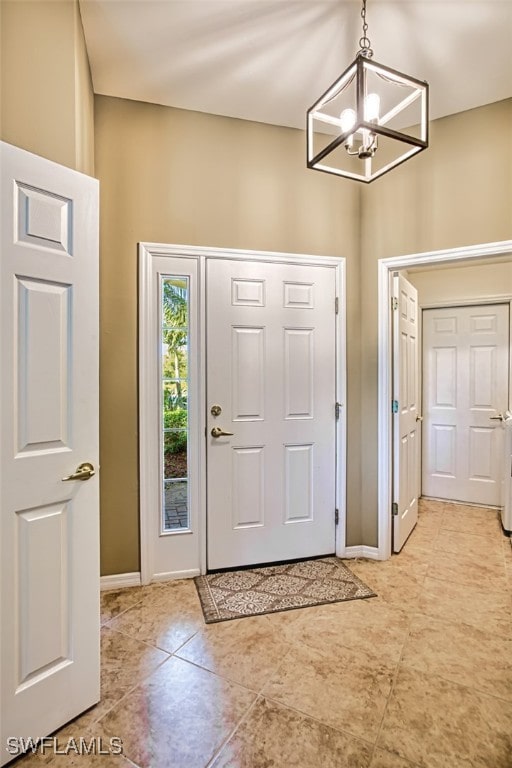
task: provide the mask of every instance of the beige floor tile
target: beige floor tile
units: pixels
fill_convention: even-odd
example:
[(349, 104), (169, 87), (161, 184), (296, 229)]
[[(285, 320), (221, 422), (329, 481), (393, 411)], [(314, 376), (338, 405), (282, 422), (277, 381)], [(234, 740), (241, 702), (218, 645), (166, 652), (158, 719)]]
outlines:
[(451, 509), (444, 512), (442, 520), (442, 529), (455, 531), (474, 535), (490, 537), (495, 537), (499, 536), (501, 528), (497, 510), (466, 507), (464, 507), (462, 512), (455, 512)]
[(169, 654), (124, 634), (118, 632), (108, 627), (103, 627), (101, 637), (101, 701), (80, 719), (81, 726), (99, 719), (127, 693), (153, 672), (157, 667), (169, 658)]
[(396, 561), (401, 567), (411, 567), (416, 568), (416, 572), (419, 573), (419, 568), (426, 566), (429, 563), (432, 556), (433, 546), (422, 547), (421, 544), (410, 546), (408, 541), (406, 543), (400, 552), (392, 555), (392, 560)]
[(104, 624), (131, 607), (140, 602), (143, 598), (143, 587), (134, 587), (130, 588), (102, 592), (100, 596), (100, 605), (101, 623)]
[(292, 707), (329, 725), (371, 742), (375, 740), (390, 690), (396, 665), (361, 652), (339, 646), (335, 654), (326, 654), (305, 646), (293, 648), (263, 690), (264, 695), (282, 704)]
[(250, 688), (258, 692), (289, 651), (289, 645), (276, 625), (272, 624), (265, 615), (252, 618), (246, 618), (209, 625), (200, 631), (177, 652), (178, 656)]
[(170, 653), (175, 651), (198, 631), (204, 627), (204, 620), (193, 580), (172, 582), (165, 587), (161, 587), (149, 594), (139, 603), (112, 620), (107, 626), (155, 646)]
[[(398, 661), (408, 631), (409, 619), (407, 614), (395, 606), (370, 598), (362, 600), (356, 600), (304, 609), (295, 621), (284, 624), (277, 623), (287, 641), (295, 645), (303, 645), (334, 655), (340, 646), (362, 650), (372, 655), (382, 657), (391, 662)], [(268, 616), (269, 620), (273, 621), (275, 617)]]
[(480, 588), (492, 587), (492, 589), (507, 589), (506, 570), (505, 565), (494, 558), (487, 560), (474, 552), (448, 553), (436, 550), (431, 557), (427, 573), (429, 577)]
[(256, 698), (255, 694), (210, 672), (177, 658), (171, 658), (97, 724), (105, 737), (117, 736), (123, 739), (124, 755), (143, 768), (203, 768), (213, 757), (246, 713)]
[(430, 616), (419, 615), (412, 619), (409, 635), (403, 649), (401, 661), (402, 665), (420, 670), (486, 693), (512, 701), (512, 640), (466, 625), (434, 619)]
[(419, 612), (450, 621), (472, 625), (485, 631), (508, 637), (512, 637), (512, 612), (511, 597), (508, 591), (496, 590), (482, 590), (462, 584), (434, 579), (426, 577), (424, 586), (419, 603)]
[(418, 519), (414, 531), (428, 533), (434, 535), (439, 531), (443, 523), (443, 517), (442, 513), (423, 513), (418, 515)]
[(212, 768), (288, 768), (368, 768), (372, 751), (371, 745), (320, 723), (297, 712), (260, 697), (246, 718), (212, 764)]
[(358, 564), (353, 567), (354, 572), (369, 585), (381, 600), (401, 608), (414, 611), (418, 606), (428, 565), (427, 561), (412, 565), (408, 564), (403, 566), (399, 563), (400, 554), (385, 562), (371, 561)]
[(396, 755), (381, 749), (376, 749), (373, 756), (370, 766), (370, 768), (420, 768), (419, 765), (411, 763), (410, 761), (400, 758)]
[(512, 704), (418, 671), (401, 667), (387, 708), (377, 746), (427, 768), (510, 768), (512, 753), (512, 732), (510, 726), (512, 715)]
[(101, 701), (67, 724), (57, 735), (61, 737), (78, 739), (87, 735), (96, 737), (95, 726), (97, 721), (130, 691), (152, 673), (161, 664), (170, 658), (169, 654), (131, 637), (113, 630), (109, 627), (101, 627)]
[(436, 512), (443, 512), (446, 505), (445, 501), (431, 499), (423, 497), (419, 499), (419, 509), (420, 513), (429, 511)]
[(449, 554), (456, 553), (472, 553), (485, 559), (485, 560), (502, 562), (503, 553), (500, 539), (493, 537), (486, 537), (468, 533), (464, 533), (445, 529), (441, 529), (435, 541), (434, 546), (435, 550), (445, 552)]
[(497, 510), (490, 507), (486, 507), (468, 504), (456, 503), (445, 503), (443, 511), (444, 517), (451, 516), (460, 516), (466, 518), (485, 520), (489, 519), (491, 517), (495, 518), (497, 515)]
[(424, 526), (420, 523), (418, 523), (410, 535), (405, 545), (407, 549), (412, 550), (416, 549), (430, 551), (434, 548), (440, 529), (440, 520), (438, 525), (427, 524)]

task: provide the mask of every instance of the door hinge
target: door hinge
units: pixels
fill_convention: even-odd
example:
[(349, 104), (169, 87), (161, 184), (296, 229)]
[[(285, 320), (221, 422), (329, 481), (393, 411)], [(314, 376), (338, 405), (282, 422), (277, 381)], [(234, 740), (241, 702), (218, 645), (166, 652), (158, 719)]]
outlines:
[(398, 308), (398, 299), (395, 297), (391, 297), (391, 306), (392, 310), (397, 310)]
[(338, 314), (339, 312), (339, 299), (337, 296), (335, 299), (335, 314)]
[(393, 400), (392, 403), (392, 413), (394, 414), (398, 413), (399, 407), (399, 405), (398, 400)]
[(339, 523), (339, 510), (337, 509), (335, 509), (335, 525), (338, 525)]
[(342, 406), (343, 405), (339, 402), (336, 402), (335, 405), (335, 416), (336, 420), (339, 420), (340, 416), (340, 410)]
[(394, 516), (398, 515), (398, 503), (394, 502), (392, 504), (392, 515)]

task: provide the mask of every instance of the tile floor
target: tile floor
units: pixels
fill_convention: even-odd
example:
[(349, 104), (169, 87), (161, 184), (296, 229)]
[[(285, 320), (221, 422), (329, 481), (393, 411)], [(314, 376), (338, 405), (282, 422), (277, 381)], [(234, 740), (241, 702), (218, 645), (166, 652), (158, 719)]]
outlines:
[(102, 702), (57, 734), (63, 742), (70, 737), (121, 737), (125, 755), (88, 757), (32, 756), (20, 759), (15, 765), (96, 765), (109, 768), (313, 768), (511, 768), (512, 762), (512, 551), (509, 540), (502, 535), (495, 511), (435, 502), (422, 502), (419, 522), (401, 554), (386, 562), (350, 561), (349, 566), (378, 593), (378, 597), (205, 626), (192, 580), (102, 594)]

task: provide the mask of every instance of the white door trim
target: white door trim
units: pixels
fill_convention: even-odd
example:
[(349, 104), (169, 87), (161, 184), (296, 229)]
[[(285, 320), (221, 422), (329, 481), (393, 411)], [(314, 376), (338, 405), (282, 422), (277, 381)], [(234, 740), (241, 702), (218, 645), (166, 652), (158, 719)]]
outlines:
[(336, 529), (335, 551), (338, 556), (344, 556), (346, 545), (346, 283), (345, 258), (300, 254), (203, 247), (173, 244), (139, 243), (139, 443), (140, 535), (141, 581), (145, 585), (155, 578), (152, 562), (152, 537), (154, 533), (151, 515), (159, 503), (158, 463), (155, 459), (155, 445), (156, 436), (155, 415), (158, 411), (158, 390), (154, 381), (154, 342), (157, 332), (158, 299), (152, 288), (152, 271), (154, 258), (194, 258), (199, 264), (198, 306), (190, 311), (197, 312), (199, 389), (200, 417), (197, 422), (196, 443), (200, 447), (198, 460), (199, 473), (197, 546), (194, 560), (187, 564), (186, 569), (162, 574), (160, 578), (181, 578), (206, 572), (206, 483), (205, 420), (206, 406), (205, 397), (206, 363), (205, 334), (205, 259), (224, 259), (335, 267), (337, 295), (339, 302), (339, 312), (336, 318), (336, 399), (342, 406), (336, 432), (336, 505), (339, 510), (339, 524)]
[(378, 545), (379, 559), (387, 559), (391, 556), (392, 450), (392, 424), (391, 401), (392, 394), (391, 377), (392, 373), (391, 354), (392, 347), (390, 305), (390, 279), (393, 271), (413, 267), (469, 261), (512, 255), (512, 240), (504, 241), (451, 249), (413, 254), (378, 260)]

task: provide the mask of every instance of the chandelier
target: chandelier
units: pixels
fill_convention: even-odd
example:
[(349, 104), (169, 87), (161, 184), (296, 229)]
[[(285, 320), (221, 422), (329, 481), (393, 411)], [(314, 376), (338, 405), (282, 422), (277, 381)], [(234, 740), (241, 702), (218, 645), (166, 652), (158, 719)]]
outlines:
[(373, 61), (373, 52), (367, 33), (366, 0), (362, 0), (362, 34), (355, 60), (307, 112), (307, 166), (310, 168), (369, 183), (424, 149), (428, 148), (428, 83), (419, 80)]

